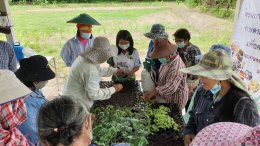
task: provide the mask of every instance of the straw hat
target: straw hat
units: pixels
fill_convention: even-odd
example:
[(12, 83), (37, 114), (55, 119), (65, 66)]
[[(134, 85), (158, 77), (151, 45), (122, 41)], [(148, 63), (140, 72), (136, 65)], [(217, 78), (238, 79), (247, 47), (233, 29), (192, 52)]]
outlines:
[(39, 55), (34, 55), (36, 56), (31, 56), (31, 57), (20, 60), (20, 67), (15, 73), (18, 79), (19, 78), (21, 81), (26, 82), (31, 82), (42, 81), (46, 81), (54, 78), (55, 77), (55, 73), (49, 67), (47, 59), (43, 56)]
[(0, 91), (0, 104), (2, 104), (10, 101), (15, 100), (21, 97), (23, 97), (31, 93), (31, 90), (30, 90), (23, 84), (17, 79), (13, 72), (12, 72), (8, 70), (4, 70), (0, 69), (0, 84), (1, 82)]
[(166, 38), (167, 40), (168, 36), (168, 35), (165, 31), (165, 27), (161, 24), (153, 24), (151, 29), (150, 32), (144, 33), (144, 36), (152, 39), (161, 38)]
[(83, 13), (79, 15), (71, 19), (72, 20), (67, 21), (67, 23), (75, 23), (80, 24), (95, 25), (101, 25), (101, 24), (89, 15), (85, 13)]
[(157, 59), (165, 57), (170, 55), (177, 51), (177, 46), (173, 44), (170, 43), (168, 39), (161, 38), (154, 40), (154, 48), (150, 55), (150, 58), (155, 59)]
[(260, 139), (260, 126), (253, 128), (243, 124), (228, 122), (221, 122), (219, 123), (211, 124), (200, 131), (196, 136), (192, 142), (190, 146), (200, 146), (198, 145), (205, 146), (217, 145), (230, 146), (248, 146), (259, 145)]
[(93, 62), (93, 63), (100, 64), (106, 62), (110, 57), (114, 57), (117, 56), (118, 50), (114, 45), (113, 48), (110, 44), (109, 40), (105, 37), (101, 36), (95, 38), (92, 47), (88, 50), (90, 51), (84, 52), (86, 53), (81, 54), (82, 57), (87, 58)]

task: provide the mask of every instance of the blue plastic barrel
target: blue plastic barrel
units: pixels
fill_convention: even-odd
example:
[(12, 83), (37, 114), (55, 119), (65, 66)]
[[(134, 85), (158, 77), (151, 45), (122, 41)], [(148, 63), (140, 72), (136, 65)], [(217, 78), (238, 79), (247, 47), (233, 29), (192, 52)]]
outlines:
[(15, 45), (13, 46), (14, 48), (15, 54), (18, 61), (24, 58), (24, 55), (22, 51), (23, 51), (23, 46), (18, 42), (13, 44)]

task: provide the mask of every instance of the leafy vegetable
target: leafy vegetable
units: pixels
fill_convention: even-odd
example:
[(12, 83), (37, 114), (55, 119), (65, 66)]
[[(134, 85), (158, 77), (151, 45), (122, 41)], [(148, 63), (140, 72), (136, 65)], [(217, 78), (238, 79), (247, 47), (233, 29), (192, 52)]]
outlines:
[(133, 109), (126, 107), (110, 106), (97, 108), (92, 112), (96, 119), (93, 124), (93, 143), (99, 146), (108, 146), (115, 143), (125, 142), (130, 144), (132, 146), (145, 146), (149, 144), (147, 139), (149, 134), (152, 134), (160, 131), (161, 129), (166, 130), (178, 131), (179, 127), (169, 115), (170, 111), (169, 107), (161, 106), (159, 108), (153, 109), (150, 104), (145, 104), (146, 110), (139, 110)]
[(98, 108), (93, 111), (93, 115), (95, 115), (97, 119), (96, 120), (93, 125), (93, 142), (99, 146), (107, 146), (113, 144), (113, 143), (124, 142), (130, 143), (131, 145), (138, 146), (144, 146), (148, 144), (147, 138), (149, 134), (148, 128), (146, 126), (146, 122), (144, 113), (135, 113), (131, 111), (131, 108), (109, 106), (105, 108)]
[(172, 117), (169, 116), (170, 109), (169, 108), (164, 106), (160, 106), (159, 108), (153, 109), (152, 110), (151, 106), (147, 106), (147, 112), (146, 110), (149, 120), (149, 125), (148, 123), (149, 128), (153, 134), (154, 133), (159, 132), (160, 129), (166, 130), (169, 129), (173, 131), (179, 131), (179, 125), (174, 121)]

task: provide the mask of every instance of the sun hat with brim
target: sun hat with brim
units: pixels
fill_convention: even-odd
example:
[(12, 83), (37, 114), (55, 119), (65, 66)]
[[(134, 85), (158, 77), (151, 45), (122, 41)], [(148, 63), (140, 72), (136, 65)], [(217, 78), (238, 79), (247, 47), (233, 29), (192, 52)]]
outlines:
[(110, 57), (114, 57), (117, 56), (118, 50), (116, 47), (117, 46), (111, 46), (109, 40), (105, 37), (99, 36), (94, 39), (92, 47), (86, 52), (82, 54), (81, 55), (81, 56), (90, 60), (94, 63), (99, 64), (106, 62)]
[(201, 76), (217, 80), (225, 80), (231, 78), (231, 77), (233, 73), (231, 60), (225, 52), (224, 50), (213, 50), (205, 54), (198, 64), (194, 66), (182, 69), (181, 71), (185, 73), (194, 75)]
[(151, 29), (150, 32), (144, 33), (144, 36), (150, 38), (150, 39), (163, 38), (168, 38), (168, 35), (165, 31), (165, 27), (161, 24), (153, 24)]
[(8, 70), (4, 70), (0, 69), (0, 84), (1, 82), (0, 91), (0, 105), (17, 99), (25, 96), (31, 93), (32, 91), (26, 87), (23, 83), (20, 82), (14, 74), (14, 73)]
[(201, 76), (217, 80), (229, 80), (233, 85), (246, 92), (247, 92), (247, 89), (243, 81), (239, 76), (237, 73), (232, 70), (232, 63), (230, 58), (227, 54), (225, 50), (221, 49), (217, 49), (213, 50), (209, 51), (211, 52), (206, 53), (197, 65), (191, 67), (185, 68), (181, 70), (182, 72), (199, 76)]
[[(209, 50), (209, 51), (218, 50), (216, 49), (224, 50), (230, 58), (231, 56), (231, 49), (226, 46), (222, 44), (214, 44), (214, 46), (213, 44)], [(203, 55), (198, 55), (194, 57), (197, 59), (195, 60), (201, 60), (203, 57)]]
[(31, 57), (20, 60), (20, 67), (15, 73), (15, 74), (19, 80), (20, 79), (23, 82), (29, 82), (46, 81), (52, 79), (55, 77), (55, 73), (49, 67), (47, 59), (43, 56), (39, 55), (34, 55), (36, 56), (31, 56)]
[(199, 132), (193, 140), (190, 146), (200, 146), (198, 145), (205, 146), (210, 146), (215, 145), (220, 146), (246, 146), (259, 145), (260, 143), (260, 126), (255, 127), (253, 128), (243, 124), (230, 122), (221, 122), (213, 124), (212, 124), (206, 127)]
[(66, 22), (69, 23), (74, 23), (81, 24), (96, 25), (101, 25), (101, 24), (89, 15), (84, 13), (82, 14), (81, 14), (75, 17), (68, 21)]
[(159, 59), (170, 55), (177, 51), (177, 46), (173, 44), (170, 43), (168, 39), (163, 38), (159, 38), (154, 41), (154, 48), (150, 55), (150, 58), (155, 59)]

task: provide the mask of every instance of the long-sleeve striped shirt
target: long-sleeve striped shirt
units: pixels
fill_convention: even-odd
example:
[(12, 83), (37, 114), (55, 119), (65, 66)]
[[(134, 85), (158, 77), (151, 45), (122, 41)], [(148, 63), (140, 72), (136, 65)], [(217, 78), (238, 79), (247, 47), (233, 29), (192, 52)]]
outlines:
[(178, 105), (182, 110), (184, 108), (187, 102), (188, 98), (188, 90), (187, 79), (187, 75), (181, 72), (180, 70), (184, 68), (185, 68), (185, 64), (184, 64), (179, 55), (177, 55), (175, 59), (170, 62), (166, 64), (162, 64), (159, 71), (159, 77), (158, 86), (156, 87), (156, 91), (162, 96), (166, 99), (167, 102), (172, 102), (178, 104)]
[(5, 69), (10, 70), (14, 72), (17, 70), (17, 62), (14, 50), (12, 46), (7, 42), (3, 41), (0, 41), (0, 69)]
[(70, 67), (76, 59), (80, 54), (85, 52), (92, 46), (94, 39), (93, 34), (90, 39), (89, 38), (86, 45), (84, 48), (82, 44), (77, 37), (72, 37), (74, 38), (69, 39), (63, 47), (60, 55), (61, 55), (62, 58), (66, 65), (66, 66)]

